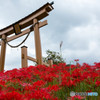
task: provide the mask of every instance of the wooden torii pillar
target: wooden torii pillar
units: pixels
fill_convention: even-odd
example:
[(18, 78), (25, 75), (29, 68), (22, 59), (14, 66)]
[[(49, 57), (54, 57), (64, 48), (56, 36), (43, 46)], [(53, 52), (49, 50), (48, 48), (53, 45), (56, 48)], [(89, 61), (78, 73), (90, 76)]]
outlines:
[[(22, 67), (24, 67), (28, 66), (27, 61), (27, 60), (31, 60), (36, 62), (36, 63), (40, 65), (44, 64), (42, 60), (42, 55), (41, 44), (40, 37), (39, 28), (43, 27), (43, 26), (47, 25), (47, 20), (46, 20), (42, 22), (39, 21), (41, 20), (49, 15), (49, 12), (53, 10), (53, 6), (51, 5), (54, 3), (47, 3), (41, 7), (37, 10), (24, 18), (8, 26), (7, 27), (0, 30), (0, 36), (1, 40), (0, 43), (1, 47), (0, 62), (0, 71), (3, 71), (4, 69), (5, 60), (6, 52), (6, 43), (7, 43), (24, 35), (29, 33), (30, 32), (34, 31), (35, 41), (36, 58), (37, 59), (27, 56), (27, 51), (26, 47), (22, 47)], [(31, 25), (31, 27), (30, 28), (26, 28), (29, 27), (29, 26)], [(23, 30), (24, 28), (24, 32)]]
[[(1, 49), (0, 62), (0, 71), (3, 71), (4, 69), (5, 60), (6, 50), (6, 43), (2, 40), (1, 41)], [(6, 38), (6, 35), (2, 35), (2, 39), (7, 39)], [(2, 67), (1, 68), (1, 66), (2, 66)]]
[[(41, 44), (40, 36), (39, 29), (39, 25), (37, 24), (34, 26), (34, 30), (35, 42), (36, 55), (37, 63), (40, 65), (42, 65), (42, 57)], [(33, 23), (39, 23), (38, 22), (38, 20), (37, 19), (33, 19)]]

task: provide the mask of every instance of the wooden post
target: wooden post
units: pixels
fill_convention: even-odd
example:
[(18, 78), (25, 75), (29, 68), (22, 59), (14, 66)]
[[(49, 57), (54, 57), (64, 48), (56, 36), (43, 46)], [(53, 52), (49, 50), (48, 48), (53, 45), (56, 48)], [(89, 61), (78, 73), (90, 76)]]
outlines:
[[(0, 71), (3, 71), (4, 70), (5, 60), (6, 47), (6, 43), (3, 41), (5, 40), (1, 40), (1, 51), (0, 64)], [(6, 35), (2, 35), (2, 39), (5, 39), (6, 41)]]
[(49, 65), (52, 69), (53, 65), (53, 60), (49, 59), (51, 60), (48, 60)]
[(22, 46), (21, 49), (21, 58), (22, 62), (21, 60), (22, 68), (24, 67), (27, 67), (28, 66), (27, 57), (27, 47), (26, 46)]
[(43, 64), (42, 61), (42, 57), (41, 44), (40, 37), (39, 28), (39, 24), (37, 22), (39, 21), (36, 19), (34, 19), (33, 22), (34, 25), (36, 22), (36, 25), (34, 27), (34, 31), (35, 43), (36, 57), (37, 63), (38, 65), (42, 65)]

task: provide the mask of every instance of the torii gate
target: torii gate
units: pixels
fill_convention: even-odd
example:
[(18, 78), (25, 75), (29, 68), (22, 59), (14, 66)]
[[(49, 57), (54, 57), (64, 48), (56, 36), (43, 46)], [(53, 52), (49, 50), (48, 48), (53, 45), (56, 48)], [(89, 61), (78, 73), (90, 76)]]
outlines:
[[(53, 6), (51, 5), (54, 3), (47, 3), (41, 7), (37, 10), (24, 18), (8, 26), (7, 27), (0, 30), (0, 36), (1, 40), (0, 43), (1, 47), (0, 62), (0, 71), (3, 71), (4, 69), (5, 62), (6, 48), (6, 44), (11, 41), (24, 35), (29, 33), (30, 32), (34, 31), (35, 43), (36, 59), (31, 57), (27, 56), (27, 48), (28, 47), (24, 46), (21, 48), (22, 54), (21, 53), (22, 61), (22, 67), (24, 67), (28, 66), (27, 64), (27, 60), (35, 61), (38, 65), (42, 65), (43, 64), (48, 66), (48, 64), (46, 64), (42, 61), (42, 57), (41, 44), (40, 37), (39, 28), (43, 27), (43, 26), (47, 25), (47, 20), (46, 20), (42, 22), (40, 22), (40, 20), (48, 16), (49, 15), (48, 13), (53, 10)], [(30, 28), (26, 28), (29, 27), (29, 26), (31, 25), (31, 27)], [(49, 64), (52, 64), (52, 61), (50, 61), (51, 63)], [(22, 30), (25, 29), (24, 31)]]

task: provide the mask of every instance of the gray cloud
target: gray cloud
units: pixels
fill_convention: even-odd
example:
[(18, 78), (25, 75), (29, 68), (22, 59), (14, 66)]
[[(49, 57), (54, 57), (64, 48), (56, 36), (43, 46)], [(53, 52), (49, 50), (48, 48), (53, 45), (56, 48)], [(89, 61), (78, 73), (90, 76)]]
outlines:
[[(53, 6), (54, 6), (54, 9), (46, 19), (48, 20), (48, 25), (40, 29), (41, 40), (42, 44), (42, 48), (43, 56), (47, 56), (46, 55), (45, 51), (48, 49), (55, 51), (59, 51), (59, 45), (62, 40), (63, 42), (62, 51), (64, 59), (65, 58), (66, 58), (66, 62), (74, 61), (73, 60), (78, 58), (80, 59), (80, 63), (86, 62), (92, 64), (95, 62), (100, 60), (100, 53), (99, 55), (100, 47), (100, 34), (99, 36), (100, 28), (100, 13), (99, 15), (100, 9), (100, 5), (99, 7), (100, 1), (98, 0), (69, 0), (71, 1), (67, 0), (61, 1), (62, 0), (57, 0)], [(0, 28), (2, 28), (26, 16), (37, 9), (41, 6), (47, 2), (51, 2), (51, 0), (40, 1), (40, 0), (35, 1), (31, 0), (16, 0), (18, 1), (12, 0), (1, 0), (0, 3), (1, 4), (0, 9), (0, 19)], [(16, 50), (10, 49), (9, 46), (7, 50), (6, 63), (6, 69), (11, 69), (15, 67), (19, 68), (21, 61), (21, 52), (20, 46), (18, 52), (16, 48)], [(31, 33), (31, 34), (27, 41), (22, 45), (27, 45), (28, 47), (28, 54), (33, 57), (35, 57), (35, 51), (34, 36), (33, 34), (35, 33)], [(13, 45), (15, 45), (22, 41), (25, 37), (25, 36), (21, 38), (10, 42)], [(29, 64), (32, 64), (30, 61)]]

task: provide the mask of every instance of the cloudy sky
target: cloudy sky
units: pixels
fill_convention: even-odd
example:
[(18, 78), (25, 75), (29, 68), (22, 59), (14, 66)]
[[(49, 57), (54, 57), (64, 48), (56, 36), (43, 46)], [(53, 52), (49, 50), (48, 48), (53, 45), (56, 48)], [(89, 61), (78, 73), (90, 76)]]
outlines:
[[(80, 59), (79, 63), (81, 64), (84, 62), (91, 64), (95, 62), (99, 62), (100, 60), (100, 4), (100, 0), (55, 0), (54, 9), (47, 18), (43, 20), (47, 19), (48, 21), (48, 25), (40, 29), (41, 38), (42, 46), (42, 50), (43, 56), (46, 56), (46, 50), (50, 49), (51, 50), (59, 52), (60, 50), (59, 46), (61, 41), (63, 41), (62, 50), (62, 55), (66, 60), (67, 63), (73, 62), (75, 58), (76, 59)], [(31, 13), (43, 5), (48, 2), (51, 2), (51, 0), (0, 0), (0, 29), (1, 29), (15, 22)], [(8, 46), (7, 47), (6, 55), (5, 70), (16, 68), (20, 68), (21, 66), (21, 49), (20, 47), (15, 49), (13, 49)], [(34, 35), (33, 31), (27, 40), (22, 46), (24, 45), (28, 46), (28, 55), (34, 57), (35, 57)], [(10, 44), (15, 45), (19, 44), (25, 37), (24, 35), (23, 37), (22, 37), (11, 42), (10, 43)], [(35, 64), (34, 63), (29, 61), (29, 65)]]

